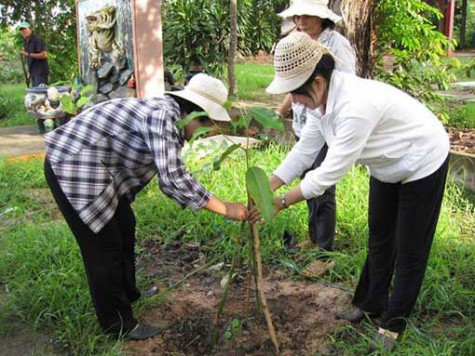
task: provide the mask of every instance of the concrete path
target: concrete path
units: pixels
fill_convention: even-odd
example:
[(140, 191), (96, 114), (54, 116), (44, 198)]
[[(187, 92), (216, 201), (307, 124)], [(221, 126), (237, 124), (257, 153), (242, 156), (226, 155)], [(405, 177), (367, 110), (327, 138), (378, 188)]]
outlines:
[(43, 136), (39, 134), (37, 126), (18, 126), (14, 127), (0, 128), (0, 157), (8, 157), (19, 156), (29, 154), (41, 153), (45, 152), (44, 141)]
[[(44, 140), (42, 135), (38, 134), (38, 128), (35, 126), (16, 126), (18, 127), (4, 128), (0, 128), (0, 157), (10, 157), (41, 153), (45, 153)], [(206, 155), (206, 147), (209, 145), (219, 146), (224, 142), (226, 142), (228, 146), (232, 144), (241, 144), (244, 148), (248, 143), (251, 147), (259, 144), (258, 140), (251, 138), (247, 142), (247, 138), (242, 137), (217, 135), (212, 137), (201, 139), (194, 143), (196, 146), (200, 147), (199, 155)]]

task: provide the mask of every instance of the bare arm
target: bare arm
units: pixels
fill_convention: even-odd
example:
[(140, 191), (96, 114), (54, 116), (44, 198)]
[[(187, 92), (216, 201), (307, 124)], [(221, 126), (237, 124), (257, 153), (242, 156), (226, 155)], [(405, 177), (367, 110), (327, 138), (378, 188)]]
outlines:
[(284, 117), (291, 108), (292, 104), (292, 98), (291, 94), (287, 94), (284, 100), (277, 110), (280, 116)]
[(248, 215), (247, 208), (243, 204), (239, 203), (226, 202), (219, 199), (213, 196), (211, 196), (204, 208), (209, 211), (216, 213), (225, 217), (229, 219), (234, 220), (241, 221), (247, 219)]

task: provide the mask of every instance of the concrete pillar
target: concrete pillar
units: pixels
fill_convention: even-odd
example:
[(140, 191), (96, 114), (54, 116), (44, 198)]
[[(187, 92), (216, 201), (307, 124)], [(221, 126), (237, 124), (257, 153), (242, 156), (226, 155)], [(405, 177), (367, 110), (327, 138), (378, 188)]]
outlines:
[(156, 96), (164, 92), (163, 52), (162, 37), (161, 8), (161, 2), (154, 0), (132, 0), (133, 8), (133, 21), (134, 33), (133, 37), (134, 49), (135, 75), (137, 94), (140, 97), (151, 97)]

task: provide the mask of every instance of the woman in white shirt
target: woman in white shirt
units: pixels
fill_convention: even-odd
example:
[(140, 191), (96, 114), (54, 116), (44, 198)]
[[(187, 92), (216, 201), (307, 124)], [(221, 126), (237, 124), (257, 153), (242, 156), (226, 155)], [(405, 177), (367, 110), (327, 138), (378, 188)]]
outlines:
[[(296, 0), (291, 3), (290, 7), (279, 14), (283, 19), (292, 20), (295, 24), (298, 30), (307, 34), (313, 39), (318, 41), (328, 47), (339, 60), (334, 64), (337, 70), (354, 74), (356, 61), (355, 52), (347, 39), (334, 29), (336, 23), (341, 22), (341, 17), (337, 15), (328, 8), (328, 0)], [(333, 250), (336, 222), (335, 185), (327, 189), (324, 194), (316, 198), (307, 200), (308, 212), (308, 230), (311, 246), (318, 245), (322, 250), (329, 251)], [(278, 115), (283, 117), (292, 106), (293, 118), (292, 126), (297, 142), (300, 138), (302, 130), (306, 122), (307, 109), (299, 103), (293, 103), (289, 93), (277, 111)], [(325, 143), (310, 169), (314, 169), (320, 166), (325, 157), (328, 148)]]
[[(325, 141), (329, 147), (327, 155), (321, 166), (308, 173), (298, 185), (275, 199), (276, 213), (303, 200), (316, 197), (340, 180), (355, 163), (366, 165), (370, 174), (369, 213), (369, 237), (367, 257), (352, 303), (354, 308), (336, 315), (339, 318), (356, 322), (364, 318), (365, 314), (383, 315), (380, 328), (371, 347), (379, 343), (389, 350), (406, 326), (406, 319), (412, 312), (422, 283), (440, 211), (448, 168), (449, 140), (441, 122), (424, 105), (398, 89), (383, 83), (361, 78), (334, 70), (335, 64), (332, 54), (323, 46), (302, 32), (295, 32), (277, 43), (274, 61), (275, 78), (266, 91), (273, 94), (291, 93), (293, 101), (301, 103), (311, 110), (318, 110), (319, 115), (309, 116), (301, 138), (269, 179), (273, 192), (284, 184), (288, 185), (310, 166)], [(257, 221), (259, 213), (253, 212), (250, 221)], [(394, 274), (393, 292), (389, 296), (389, 288)]]

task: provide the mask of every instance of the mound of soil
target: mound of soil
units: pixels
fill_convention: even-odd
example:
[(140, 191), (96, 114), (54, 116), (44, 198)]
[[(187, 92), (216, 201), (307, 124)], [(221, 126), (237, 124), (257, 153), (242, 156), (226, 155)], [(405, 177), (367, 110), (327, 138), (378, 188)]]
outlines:
[[(210, 268), (202, 268), (206, 263), (200, 247), (195, 245), (176, 243), (169, 245), (161, 245), (155, 241), (148, 241), (144, 249), (150, 254), (147, 258), (143, 258), (141, 264), (151, 278), (162, 280), (161, 290), (177, 283), (192, 271), (196, 272), (178, 287), (164, 294), (165, 299), (163, 303), (146, 311), (140, 320), (165, 327), (165, 331), (155, 338), (140, 342), (125, 342), (122, 351), (127, 355), (210, 355), (273, 355), (274, 350), (264, 317), (256, 312), (255, 291), (248, 289), (247, 271), (241, 271), (235, 276), (227, 297), (224, 309), (217, 327), (219, 334), (217, 345), (213, 350), (211, 337), (220, 299), (223, 292), (220, 283), (223, 276), (227, 274), (226, 265), (219, 273)], [(344, 323), (333, 318), (334, 312), (348, 306), (349, 293), (318, 281), (292, 280), (290, 274), (278, 269), (265, 271), (265, 293), (282, 355), (330, 354), (331, 350), (329, 335)]]

